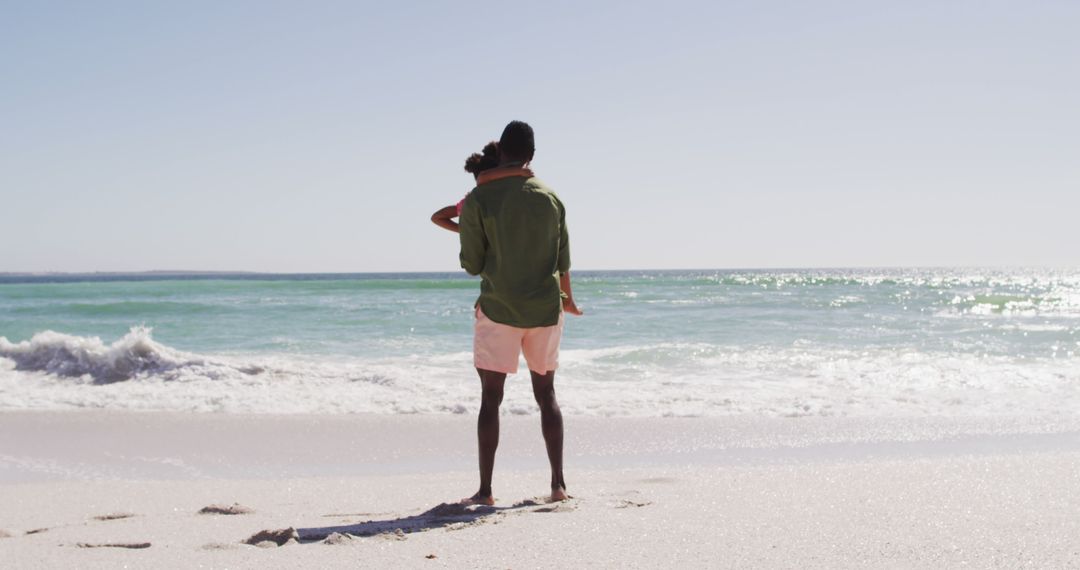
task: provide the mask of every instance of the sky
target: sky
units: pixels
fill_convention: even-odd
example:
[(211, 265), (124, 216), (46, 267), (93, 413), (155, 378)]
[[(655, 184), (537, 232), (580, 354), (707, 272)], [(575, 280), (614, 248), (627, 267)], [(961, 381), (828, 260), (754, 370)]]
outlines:
[(1080, 265), (1080, 33), (1080, 3), (1069, 1), (631, 2), (275, 2), (271, 1), (81, 2), (0, 2), (0, 272), (191, 270), (298, 272), (457, 271), (457, 237), (428, 221), (435, 209), (457, 202), (473, 185), (463, 159), (497, 137), (508, 120), (526, 120), (537, 132), (536, 172), (566, 203), (574, 269)]

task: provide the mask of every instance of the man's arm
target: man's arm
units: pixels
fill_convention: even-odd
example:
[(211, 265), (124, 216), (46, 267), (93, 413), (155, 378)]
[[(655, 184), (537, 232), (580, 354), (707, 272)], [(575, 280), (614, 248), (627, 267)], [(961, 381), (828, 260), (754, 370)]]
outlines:
[(460, 265), (471, 275), (478, 275), (483, 271), (487, 247), (487, 240), (484, 234), (479, 207), (471, 194), (463, 204), (459, 222), (460, 252)]
[(571, 287), (570, 272), (570, 259), (569, 240), (567, 226), (565, 218), (565, 210), (560, 201), (559, 205), (560, 215), (560, 233), (557, 266), (560, 276), (560, 289), (563, 296), (562, 301), (564, 311), (576, 315), (582, 315), (583, 313), (576, 305)]
[(574, 299), (571, 284), (570, 272), (564, 272), (560, 274), (560, 289), (563, 294), (562, 301), (563, 310), (568, 313), (579, 316), (583, 315), (583, 311), (578, 308)]

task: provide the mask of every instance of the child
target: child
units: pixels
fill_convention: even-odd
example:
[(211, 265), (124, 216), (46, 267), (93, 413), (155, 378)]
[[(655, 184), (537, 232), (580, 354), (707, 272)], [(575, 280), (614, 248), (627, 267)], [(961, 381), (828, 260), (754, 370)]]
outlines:
[[(482, 153), (474, 153), (466, 159), (464, 170), (472, 174), (475, 181), (481, 172), (497, 167), (499, 163), (497, 142), (491, 141), (484, 147)], [(431, 221), (440, 227), (455, 232), (459, 232), (458, 223), (452, 220), (459, 217), (464, 198), (455, 205), (450, 205), (440, 209), (431, 216)]]

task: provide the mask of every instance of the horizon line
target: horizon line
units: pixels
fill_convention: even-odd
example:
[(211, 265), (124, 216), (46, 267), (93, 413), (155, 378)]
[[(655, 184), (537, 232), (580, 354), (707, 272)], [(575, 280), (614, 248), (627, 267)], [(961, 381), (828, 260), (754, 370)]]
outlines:
[[(208, 270), (154, 269), (153, 270), (77, 271), (0, 271), (0, 277), (69, 276), (87, 276), (194, 275), (363, 275), (464, 273), (463, 269), (443, 270), (417, 270), (395, 271), (391, 270), (371, 271), (275, 271), (233, 270)], [(909, 269), (1080, 269), (1080, 265), (1047, 265), (1043, 264), (1027, 265), (974, 265), (861, 265), (839, 266), (776, 266), (649, 268), (589, 269), (572, 270), (571, 273), (655, 271), (702, 271), (825, 270)]]

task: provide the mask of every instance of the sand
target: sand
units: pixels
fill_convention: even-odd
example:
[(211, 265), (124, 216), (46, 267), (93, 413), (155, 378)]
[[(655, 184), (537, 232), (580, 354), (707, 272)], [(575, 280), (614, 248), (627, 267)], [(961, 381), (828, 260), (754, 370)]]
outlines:
[(0, 412), (0, 568), (213, 567), (289, 568), (302, 567), (528, 568), (561, 566), (606, 568), (705, 567), (830, 568), (867, 567), (1080, 568), (1080, 431), (1074, 425), (1047, 425), (1031, 420), (756, 418), (682, 419), (567, 418), (567, 478), (572, 500), (549, 504), (542, 499), (548, 479), (537, 417), (505, 417), (495, 482), (496, 507), (462, 507), (451, 503), (475, 491), (473, 419), (459, 416), (253, 416), (98, 412)]

